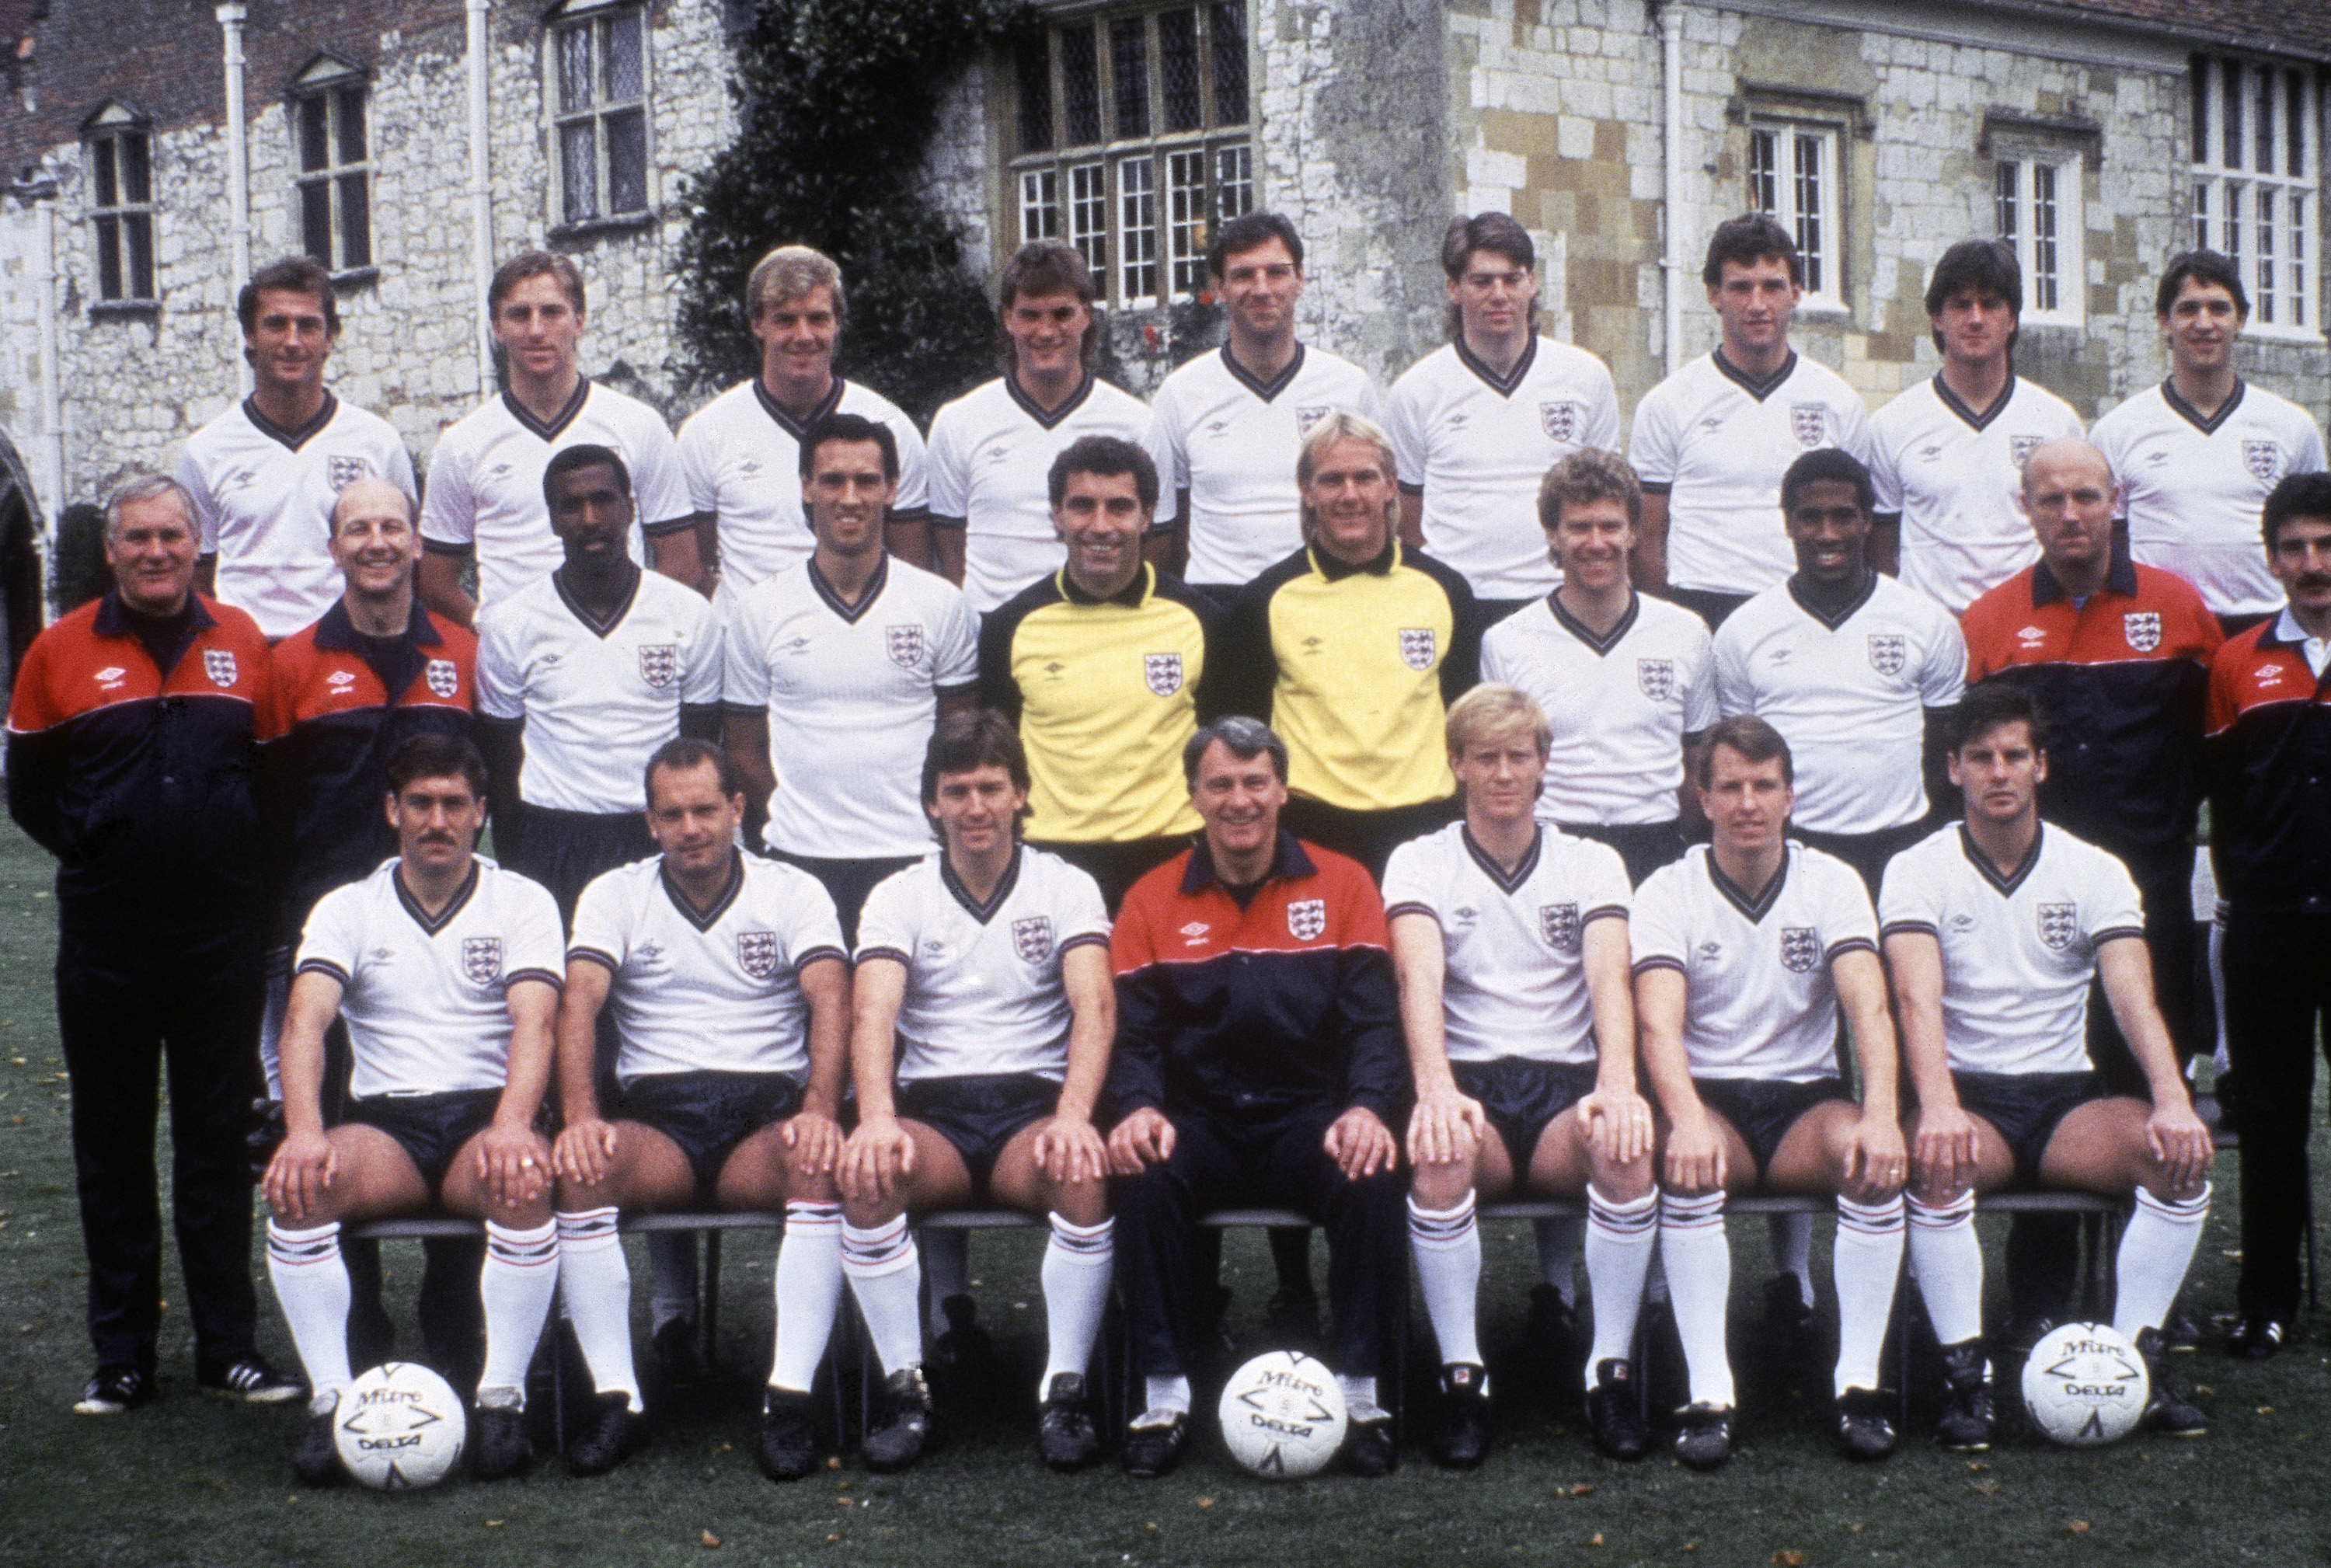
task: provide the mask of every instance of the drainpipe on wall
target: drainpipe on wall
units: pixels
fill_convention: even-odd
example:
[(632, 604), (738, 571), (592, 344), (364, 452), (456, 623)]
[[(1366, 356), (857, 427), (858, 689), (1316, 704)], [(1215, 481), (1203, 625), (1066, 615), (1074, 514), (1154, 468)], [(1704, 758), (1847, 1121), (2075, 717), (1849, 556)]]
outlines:
[[(232, 252), (232, 288), (240, 289), (252, 271), (252, 250), (249, 223), (249, 175), (244, 96), (244, 58), (243, 31), (248, 7), (238, 0), (228, 0), (216, 5), (214, 13), (223, 33), (228, 168), (226, 174)], [(239, 393), (248, 394), (252, 386), (252, 369), (238, 353), (235, 363)]]
[(467, 71), (470, 157), (468, 188), (471, 210), (473, 268), (476, 297), (474, 331), (479, 397), (491, 394), (494, 383), (490, 319), (486, 296), (494, 267), (489, 146), (487, 26), (490, 0), (466, 0)]
[(35, 483), (39, 488), (43, 535), (38, 543), (44, 565), (52, 561), (54, 531), (65, 494), (65, 459), (58, 362), (56, 242), (55, 203), (60, 190), (56, 178), (44, 173), (36, 177), (28, 175), (11, 185), (9, 194), (35, 216), (39, 231), (39, 252), (35, 260), (39, 327), (38, 377), (42, 425)]
[(1681, 366), (1683, 358), (1681, 340), (1685, 275), (1682, 248), (1689, 226), (1683, 164), (1682, 24), (1681, 6), (1674, 0), (1668, 0), (1658, 8), (1658, 24), (1661, 41), (1664, 123), (1663, 151), (1664, 245), (1660, 262), (1663, 277), (1663, 347), (1666, 372), (1672, 375)]

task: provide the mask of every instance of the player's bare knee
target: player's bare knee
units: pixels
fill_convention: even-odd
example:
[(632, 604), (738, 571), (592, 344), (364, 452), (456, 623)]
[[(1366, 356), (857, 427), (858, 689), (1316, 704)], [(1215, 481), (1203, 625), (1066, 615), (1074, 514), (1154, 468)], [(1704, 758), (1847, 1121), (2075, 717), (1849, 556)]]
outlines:
[(1421, 1207), (1432, 1210), (1445, 1210), (1458, 1205), (1475, 1186), (1473, 1162), (1464, 1157), (1414, 1165), (1410, 1193)]

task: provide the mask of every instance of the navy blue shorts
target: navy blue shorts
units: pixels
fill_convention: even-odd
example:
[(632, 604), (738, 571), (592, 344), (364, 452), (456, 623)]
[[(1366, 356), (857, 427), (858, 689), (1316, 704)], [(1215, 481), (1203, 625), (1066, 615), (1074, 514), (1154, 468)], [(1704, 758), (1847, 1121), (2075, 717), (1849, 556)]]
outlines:
[(1774, 1080), (1735, 1079), (1693, 1079), (1694, 1088), (1708, 1109), (1723, 1117), (1741, 1135), (1755, 1159), (1760, 1179), (1768, 1170), (1774, 1154), (1793, 1126), (1812, 1108), (1829, 1100), (1851, 1100), (1841, 1079), (1825, 1077), (1810, 1080)]
[(395, 1139), (411, 1159), (433, 1196), (439, 1193), (448, 1170), (462, 1145), (491, 1123), (503, 1091), (497, 1089), (476, 1089), (429, 1094), (350, 1098), (346, 1106), (342, 1123), (374, 1126)]
[(1593, 1064), (1548, 1062), (1519, 1058), (1507, 1058), (1491, 1060), (1451, 1062), (1451, 1069), (1460, 1090), (1481, 1103), (1485, 1116), (1505, 1145), (1518, 1185), (1525, 1184), (1536, 1148), (1549, 1124), (1594, 1088), (1598, 1069)]
[(976, 1190), (985, 1193), (997, 1158), (1011, 1138), (1028, 1124), (1055, 1113), (1061, 1084), (1034, 1074), (960, 1075), (901, 1083), (896, 1093), (897, 1114), (931, 1127), (956, 1149), (971, 1175)]
[(2037, 1181), (2045, 1150), (2060, 1121), (2074, 1108), (2106, 1094), (2097, 1072), (2000, 1074), (1954, 1070), (1951, 1075), (1962, 1108), (1995, 1126), (2013, 1155), (2017, 1179), (2025, 1184)]
[(699, 1201), (709, 1201), (723, 1166), (738, 1145), (763, 1128), (798, 1112), (805, 1094), (804, 1081), (786, 1073), (695, 1070), (641, 1075), (624, 1087), (622, 1116), (670, 1137), (687, 1157), (696, 1182)]

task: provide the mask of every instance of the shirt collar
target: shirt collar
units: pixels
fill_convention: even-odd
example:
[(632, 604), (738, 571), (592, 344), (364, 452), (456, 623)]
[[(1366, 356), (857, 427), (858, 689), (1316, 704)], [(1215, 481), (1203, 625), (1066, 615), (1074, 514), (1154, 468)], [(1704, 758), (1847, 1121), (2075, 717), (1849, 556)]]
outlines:
[[(119, 636), (133, 634), (130, 614), (120, 599), (118, 588), (107, 590), (100, 602), (91, 629), (100, 636)], [(191, 625), (197, 632), (216, 626), (215, 618), (211, 614), (200, 594), (189, 592), (188, 602), (191, 611)]]
[[(1290, 879), (1316, 874), (1316, 867), (1295, 835), (1282, 828), (1278, 832), (1272, 861), (1263, 881)], [(1204, 833), (1195, 839), (1181, 885), (1181, 891), (1185, 896), (1199, 893), (1210, 886), (1229, 886), (1222, 881), (1213, 866)]]
[[(2126, 597), (2134, 597), (2138, 590), (2133, 558), (2125, 544), (2116, 541), (2112, 546), (2104, 587), (2106, 591)], [(2031, 582), (2032, 604), (2035, 609), (2069, 596), (2043, 558), (2034, 565)]]
[[(362, 652), (365, 641), (364, 635), (357, 632), (347, 610), (345, 599), (336, 600), (318, 622), (313, 643), (320, 650)], [(408, 641), (418, 646), (437, 646), (442, 640), (426, 609), (416, 596), (412, 603), (408, 622), (404, 635)]]
[(1384, 550), (1369, 561), (1356, 565), (1349, 563), (1313, 544), (1306, 546), (1314, 567), (1328, 582), (1336, 582), (1363, 572), (1380, 576), (1388, 575), (1401, 561), (1401, 546), (1398, 537), (1388, 538)]
[(1085, 605), (1111, 603), (1132, 608), (1140, 608), (1155, 587), (1155, 565), (1145, 561), (1124, 588), (1104, 600), (1089, 594), (1075, 583), (1064, 565), (1057, 574), (1056, 584), (1064, 600), (1072, 603)]

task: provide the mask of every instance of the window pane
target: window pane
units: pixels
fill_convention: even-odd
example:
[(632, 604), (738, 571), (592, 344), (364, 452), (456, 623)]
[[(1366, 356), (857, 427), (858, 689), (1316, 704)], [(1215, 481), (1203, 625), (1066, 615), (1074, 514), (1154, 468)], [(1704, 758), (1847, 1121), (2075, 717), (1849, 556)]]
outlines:
[(2059, 170), (2051, 165), (2035, 164), (2032, 168), (2032, 271), (2035, 289), (2035, 307), (2041, 310), (2055, 311), (2059, 303), (2057, 185)]
[(148, 141), (143, 133), (126, 133), (118, 138), (121, 165), (120, 172), (123, 201), (129, 204), (147, 204), (152, 200)]
[(1105, 164), (1092, 163), (1070, 168), (1070, 242), (1085, 257), (1093, 271), (1095, 290), (1105, 300), (1107, 294), (1108, 246), (1107, 242), (1108, 208)]
[(304, 173), (326, 169), (330, 164), (328, 128), (328, 98), (319, 94), (299, 100), (297, 106), (300, 168)]
[(338, 182), (341, 233), (341, 268), (356, 268), (370, 265), (368, 191), (366, 176), (361, 174), (343, 176)]
[(1171, 291), (1177, 296), (1194, 294), (1205, 285), (1204, 255), (1207, 242), (1205, 185), (1206, 157), (1202, 150), (1169, 154), (1167, 164), (1168, 253), (1171, 263)]
[(1119, 18), (1111, 24), (1111, 54), (1116, 138), (1126, 138), (1150, 135), (1149, 93), (1146, 58), (1146, 24), (1144, 16)]
[(1776, 172), (1776, 136), (1769, 130), (1752, 129), (1749, 136), (1748, 162), (1748, 204), (1751, 210), (1767, 214), (1775, 213), (1778, 203), (1778, 188)]
[(2239, 170), (2242, 166), (2243, 127), (2241, 80), (2242, 69), (2236, 62), (2223, 62), (2221, 75), (2222, 91), (2220, 105), (2220, 118), (2223, 127), (2222, 164), (2227, 168)]
[(1020, 176), (1021, 242), (1057, 238), (1061, 231), (1058, 195), (1058, 176), (1055, 170), (1024, 171)]
[(361, 86), (341, 89), (335, 96), (338, 112), (337, 136), (338, 162), (344, 165), (362, 162), (366, 159), (365, 90)]
[(2003, 160), (1996, 166), (1994, 205), (1996, 238), (2012, 242), (2019, 236), (2018, 218), (2021, 166), (2015, 161)]
[(2270, 175), (2276, 171), (2275, 139), (2278, 129), (2275, 101), (2277, 79), (2272, 70), (2260, 70), (2257, 77), (2257, 134), (2254, 156), (2258, 171)]
[(647, 209), (646, 143), (644, 109), (635, 109), (610, 114), (604, 119), (608, 165), (608, 210), (614, 214), (638, 213)]
[(2276, 259), (2276, 222), (2279, 198), (2279, 191), (2262, 186), (2258, 191), (2258, 210), (2255, 237), (2257, 254), (2257, 306), (2261, 322), (2271, 325), (2275, 320)]
[(1017, 58), (1019, 100), (1018, 121), (1021, 150), (1026, 151), (1047, 149), (1053, 146), (1051, 91), (1049, 38), (1041, 34), (1021, 45)]
[(1096, 144), (1101, 139), (1099, 90), (1094, 28), (1089, 24), (1063, 28), (1061, 32), (1063, 100), (1068, 146)]
[(119, 205), (116, 164), (117, 144), (112, 138), (95, 140), (91, 145), (91, 159), (95, 187), (94, 206), (107, 208)]
[(1153, 300), (1157, 292), (1155, 175), (1153, 160), (1146, 154), (1120, 160), (1118, 166), (1121, 226), (1121, 298), (1126, 304)]
[(2306, 271), (2307, 197), (2294, 194), (2290, 198), (2290, 325), (2302, 328), (2307, 322), (2307, 288)]
[(594, 101), (593, 88), (591, 29), (587, 24), (563, 29), (557, 35), (559, 59), (560, 111), (572, 113), (588, 107)]
[(2286, 74), (2288, 123), (2286, 165), (2288, 173), (2294, 177), (2306, 174), (2306, 85), (2301, 74), (2294, 71)]
[(1218, 149), (1216, 155), (1216, 222), (1226, 222), (1253, 210), (1254, 199), (1251, 147), (1243, 144)]
[(630, 11), (606, 19), (603, 23), (605, 54), (606, 100), (613, 102), (633, 101), (643, 98), (643, 62), (642, 48), (642, 14)]
[(123, 298), (120, 260), (119, 218), (106, 216), (95, 219), (96, 242), (100, 299), (109, 300)]
[(1248, 119), (1248, 93), (1246, 15), (1245, 0), (1220, 0), (1210, 8), (1208, 20), (1213, 69), (1213, 123), (1218, 126), (1243, 125)]
[(2197, 249), (2210, 249), (2209, 223), (2211, 186), (2208, 181), (2196, 181), (2193, 194), (2194, 244)]
[(2196, 55), (2189, 61), (2190, 93), (2192, 111), (2192, 157), (2195, 162), (2207, 162), (2209, 155), (2209, 118), (2208, 102), (2210, 80), (2207, 66), (2203, 57)]
[(1168, 133), (1198, 129), (1202, 123), (1195, 12), (1185, 8), (1160, 13), (1157, 19), (1161, 91), (1163, 96), (1164, 130)]
[(598, 217), (594, 121), (586, 120), (559, 128), (565, 218), (569, 223)]
[(124, 214), (121, 220), (123, 238), (127, 253), (127, 280), (133, 299), (148, 299), (155, 298), (155, 290), (151, 245), (151, 215), (147, 214)]
[(324, 180), (316, 180), (301, 185), (299, 189), (301, 219), (302, 248), (305, 253), (330, 268), (335, 262), (331, 243), (330, 184)]
[(2222, 241), (2219, 248), (2229, 258), (2239, 262), (2243, 252), (2241, 241), (2242, 208), (2247, 186), (2236, 182), (2228, 182), (2225, 188), (2223, 222), (2222, 227)]
[(1819, 293), (1825, 289), (1822, 218), (1823, 140), (1816, 135), (1800, 133), (1795, 137), (1794, 163), (1795, 238), (1804, 264), (1806, 291)]

